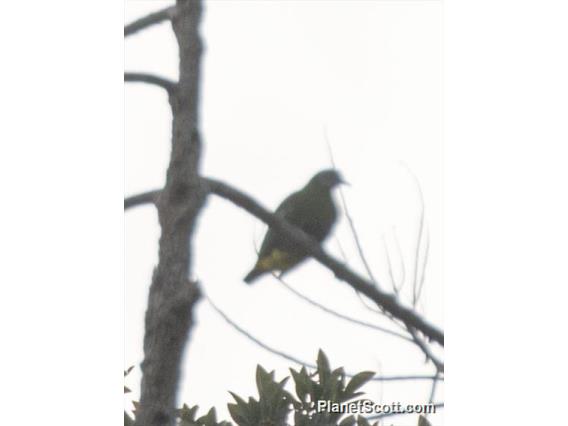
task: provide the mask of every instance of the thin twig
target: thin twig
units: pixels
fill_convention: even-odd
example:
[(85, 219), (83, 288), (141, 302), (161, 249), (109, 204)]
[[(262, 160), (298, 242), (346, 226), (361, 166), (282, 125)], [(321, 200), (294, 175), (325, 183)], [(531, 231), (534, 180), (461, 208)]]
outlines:
[[(374, 313), (379, 314), (383, 314), (383, 311), (380, 310), (372, 307), (373, 306), (369, 306), (365, 300), (359, 292), (355, 290), (355, 293), (358, 298), (363, 306), (368, 310)], [(336, 236), (335, 240), (339, 249), (340, 254), (341, 258), (346, 265), (349, 266), (349, 262), (342, 246), (339, 239)]]
[[(432, 383), (430, 395), (428, 401), (429, 404), (432, 404), (435, 398), (435, 395), (438, 383), (438, 380), (433, 380)], [(428, 413), (427, 414), (426, 412), (425, 417), (427, 417)]]
[[(371, 281), (379, 288), (379, 284), (374, 275), (367, 260), (365, 255), (357, 232), (353, 220), (347, 207), (347, 205), (343, 191), (341, 187), (339, 187), (339, 192), (343, 211), (347, 220), (360, 258)], [(338, 170), (337, 169), (334, 159), (332, 149), (327, 135), (327, 131), (324, 127), (324, 135), (328, 149), (330, 160), (334, 169)]]
[(232, 327), (257, 345), (266, 350), (289, 361), (291, 361), (302, 366), (313, 368), (317, 368), (315, 365), (305, 362), (293, 356), (279, 350), (273, 348), (267, 345), (252, 335), (233, 321), (206, 295), (204, 296), (212, 308)]
[(388, 270), (391, 286), (394, 292), (398, 297), (399, 294), (399, 289), (396, 282), (393, 272), (392, 265), (389, 253), (388, 247), (386, 241), (386, 239), (383, 235), (383, 244), (386, 256), (387, 262)]
[(355, 293), (359, 299), (361, 303), (365, 308), (374, 313), (379, 314), (384, 314), (384, 312), (371, 306), (367, 305), (367, 303), (361, 294), (361, 293), (356, 290), (355, 289)]
[(406, 267), (403, 256), (402, 251), (398, 237), (398, 235), (396, 232), (396, 228), (393, 228), (392, 232), (395, 245), (397, 249), (397, 253), (399, 257), (401, 270), (401, 274), (400, 283), (398, 288), (400, 293), (401, 292), (404, 286), (406, 279)]
[[(439, 360), (436, 356), (434, 356), (426, 344), (418, 335), (414, 329), (406, 324), (405, 325), (406, 329), (412, 337), (413, 342), (419, 347), (426, 357), (426, 361), (431, 361), (434, 365), (438, 374), (444, 372), (444, 366), (443, 362)], [(387, 259), (389, 270), (389, 274), (392, 286), (397, 295), (400, 288), (396, 283), (394, 276), (392, 272), (392, 267), (389, 252), (385, 239), (383, 239), (385, 247), (385, 251)], [(424, 278), (425, 266), (423, 267), (420, 290), (421, 290)], [(424, 258), (424, 262), (427, 262), (428, 244), (427, 246), (426, 253)]]
[(386, 333), (408, 341), (412, 342), (412, 339), (404, 335), (386, 328), (350, 317), (333, 310), (306, 296), (292, 287), (276, 274), (271, 274), (288, 290), (304, 301), (334, 316), (349, 322)]
[[(282, 351), (273, 348), (264, 343), (240, 326), (230, 318), (205, 294), (204, 297), (217, 314), (218, 314), (233, 328), (241, 334), (257, 345), (269, 352), (280, 357), (293, 362), (301, 366), (305, 366), (309, 368), (316, 369), (317, 367), (313, 364), (305, 362), (297, 358)], [(436, 378), (436, 376), (426, 375), (402, 375), (398, 376), (376, 376), (371, 379), (373, 381), (399, 381), (422, 380), (432, 380)], [(346, 373), (346, 377), (352, 377), (355, 375)]]
[(345, 264), (348, 264), (348, 260), (345, 252), (340, 241), (337, 237), (335, 237), (335, 241), (340, 253), (340, 255), (342, 259)]
[(166, 90), (168, 94), (174, 93), (173, 92), (177, 87), (176, 83), (166, 78), (146, 73), (124, 72), (124, 82), (145, 83), (155, 85), (162, 88)]
[(170, 6), (166, 8), (148, 15), (139, 19), (138, 19), (124, 27), (124, 36), (126, 37), (131, 35), (141, 30), (162, 22), (166, 20), (171, 20), (175, 12), (176, 8), (175, 6)]
[(426, 245), (424, 254), (423, 258), (422, 269), (418, 291), (417, 296), (417, 300), (420, 300), (422, 291), (423, 289), (425, 278), (425, 274), (427, 263), (428, 263), (429, 249), (430, 242), (429, 233), (427, 233)]
[[(397, 284), (392, 271), (392, 265), (388, 248), (386, 242), (385, 238), (383, 236), (383, 242), (385, 250), (389, 272), (389, 277), (391, 284), (391, 286), (397, 297), (399, 296), (401, 286), (397, 285)], [(408, 332), (408, 327), (403, 323), (398, 322), (391, 316), (386, 316), (390, 319), (396, 324), (404, 330)], [(381, 311), (380, 313), (385, 313)], [(404, 261), (403, 264), (404, 266)]]
[(420, 205), (420, 218), (419, 223), (417, 240), (415, 250), (414, 267), (413, 290), (413, 295), (412, 304), (415, 308), (418, 301), (417, 293), (418, 279), (418, 273), (420, 253), (420, 249), (422, 241), (422, 237), (424, 226), (425, 210), (425, 206), (423, 192), (420, 184), (417, 177), (412, 171), (406, 164), (401, 162), (402, 165), (412, 177), (419, 195)]
[[(378, 280), (375, 277), (365, 256), (363, 248), (352, 217), (350, 214), (342, 188), (340, 186), (339, 191), (342, 208), (347, 219), (358, 253), (359, 257), (363, 264), (370, 280), (378, 288), (380, 288)], [(336, 171), (337, 169), (332, 150), (327, 134), (327, 130), (324, 126), (324, 136), (327, 146), (331, 164)], [(379, 306), (379, 311), (377, 311), (392, 320), (392, 316), (384, 310), (383, 306)], [(362, 300), (361, 296), (359, 300)]]

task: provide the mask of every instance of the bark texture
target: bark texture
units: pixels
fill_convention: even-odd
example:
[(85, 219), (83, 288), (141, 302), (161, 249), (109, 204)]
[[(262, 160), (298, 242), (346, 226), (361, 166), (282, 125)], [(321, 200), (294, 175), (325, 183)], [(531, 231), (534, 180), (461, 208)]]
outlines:
[(175, 422), (176, 397), (184, 350), (193, 322), (192, 313), (194, 305), (199, 298), (198, 284), (190, 280), (192, 252), (191, 239), (198, 215), (203, 206), (205, 195), (199, 176), (199, 164), (201, 145), (198, 127), (198, 116), (200, 65), (202, 46), (198, 31), (202, 8), (201, 2), (197, 0), (178, 0), (171, 22), (179, 45), (180, 64), (178, 85), (170, 92), (170, 102), (173, 114), (172, 135), (172, 148), (165, 186), (156, 201), (161, 232), (159, 244), (159, 260), (153, 274), (145, 320), (144, 359), (141, 366), (143, 375), (141, 387), (140, 409), (136, 416), (136, 426), (173, 426)]

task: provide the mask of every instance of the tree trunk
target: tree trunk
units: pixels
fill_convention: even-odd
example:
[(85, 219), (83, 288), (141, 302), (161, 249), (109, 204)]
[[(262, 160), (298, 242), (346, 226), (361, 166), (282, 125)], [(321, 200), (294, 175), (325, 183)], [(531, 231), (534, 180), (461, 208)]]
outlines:
[(172, 137), (172, 148), (165, 186), (157, 201), (158, 214), (161, 231), (159, 246), (159, 260), (153, 274), (145, 320), (144, 359), (142, 366), (142, 375), (140, 408), (136, 416), (136, 426), (174, 426), (175, 420), (176, 398), (184, 349), (193, 323), (193, 307), (199, 296), (198, 283), (190, 281), (192, 251), (191, 240), (197, 217), (204, 203), (205, 192), (201, 186), (198, 171), (201, 147), (198, 125), (198, 115), (200, 63), (202, 46), (198, 31), (202, 6), (200, 0), (179, 0), (171, 22), (179, 45), (180, 64), (178, 85), (170, 92), (170, 102), (173, 114)]

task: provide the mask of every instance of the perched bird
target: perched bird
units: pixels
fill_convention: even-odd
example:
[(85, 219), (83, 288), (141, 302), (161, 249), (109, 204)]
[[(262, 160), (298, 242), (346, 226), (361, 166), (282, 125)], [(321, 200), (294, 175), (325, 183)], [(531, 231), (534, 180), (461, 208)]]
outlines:
[[(334, 170), (325, 170), (318, 173), (300, 190), (290, 195), (280, 204), (275, 213), (291, 224), (296, 226), (320, 243), (328, 236), (337, 218), (337, 212), (331, 194), (332, 189), (338, 185), (345, 183), (338, 172)], [(256, 264), (243, 280), (249, 284), (267, 272), (280, 271), (281, 275), (287, 272), (306, 258), (307, 254), (293, 243), (269, 228), (263, 240)]]

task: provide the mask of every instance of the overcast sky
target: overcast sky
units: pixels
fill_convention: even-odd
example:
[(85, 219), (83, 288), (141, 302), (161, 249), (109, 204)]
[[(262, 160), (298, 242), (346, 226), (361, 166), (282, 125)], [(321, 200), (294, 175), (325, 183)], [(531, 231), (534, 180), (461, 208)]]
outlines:
[[(206, 3), (202, 31), (205, 45), (201, 99), (201, 128), (204, 139), (203, 174), (230, 182), (273, 210), (288, 193), (301, 188), (315, 172), (331, 166), (325, 140), (325, 128), (339, 169), (351, 184), (344, 192), (371, 268), (383, 287), (388, 288), (388, 271), (384, 241), (394, 264), (394, 275), (402, 277), (395, 237), (399, 239), (408, 290), (414, 273), (414, 257), (421, 209), (419, 184), (424, 196), (429, 253), (420, 312), (433, 323), (443, 327), (441, 220), (442, 180), (441, 101), (441, 7), (438, 1), (287, 2), (217, 1)], [(195, 257), (192, 271), (205, 291), (226, 314), (266, 344), (312, 363), (319, 348), (325, 349), (333, 366), (343, 366), (350, 372), (373, 370), (385, 375), (433, 373), (419, 350), (406, 342), (338, 320), (304, 303), (269, 277), (248, 288), (241, 280), (255, 262), (254, 241), (261, 242), (265, 226), (228, 202), (211, 198), (202, 212), (194, 239)], [(203, 299), (196, 311), (197, 321), (186, 353), (180, 400), (207, 409), (214, 405), (223, 419), (229, 419), (225, 405), (231, 401), (229, 390), (245, 397), (256, 394), (254, 372), (257, 362), (283, 377), (291, 363), (261, 349), (228, 326)], [(165, 94), (159, 88), (126, 84), (126, 195), (163, 186), (170, 146), (170, 112)], [(156, 265), (158, 229), (154, 208), (147, 206), (126, 213), (126, 337), (125, 366), (138, 365), (142, 359), (143, 319), (152, 269)], [(379, 324), (389, 323), (365, 309), (352, 290), (312, 260), (288, 275), (287, 282), (303, 293), (340, 312)], [(175, 39), (167, 23), (127, 38), (125, 70), (144, 71), (176, 78), (178, 65)], [(429, 383), (373, 383), (364, 388), (376, 402), (427, 403)], [(364, 273), (344, 216), (325, 247), (339, 258), (338, 240), (354, 269)], [(126, 18), (127, 22), (171, 3), (159, 1), (127, 1)], [(137, 399), (139, 372), (138, 368), (127, 380)], [(393, 424), (416, 424), (414, 420), (393, 419)], [(444, 385), (440, 385), (435, 399), (442, 402)], [(435, 416), (433, 425), (442, 425), (441, 416)], [(426, 238), (421, 246), (420, 259), (424, 257)]]

